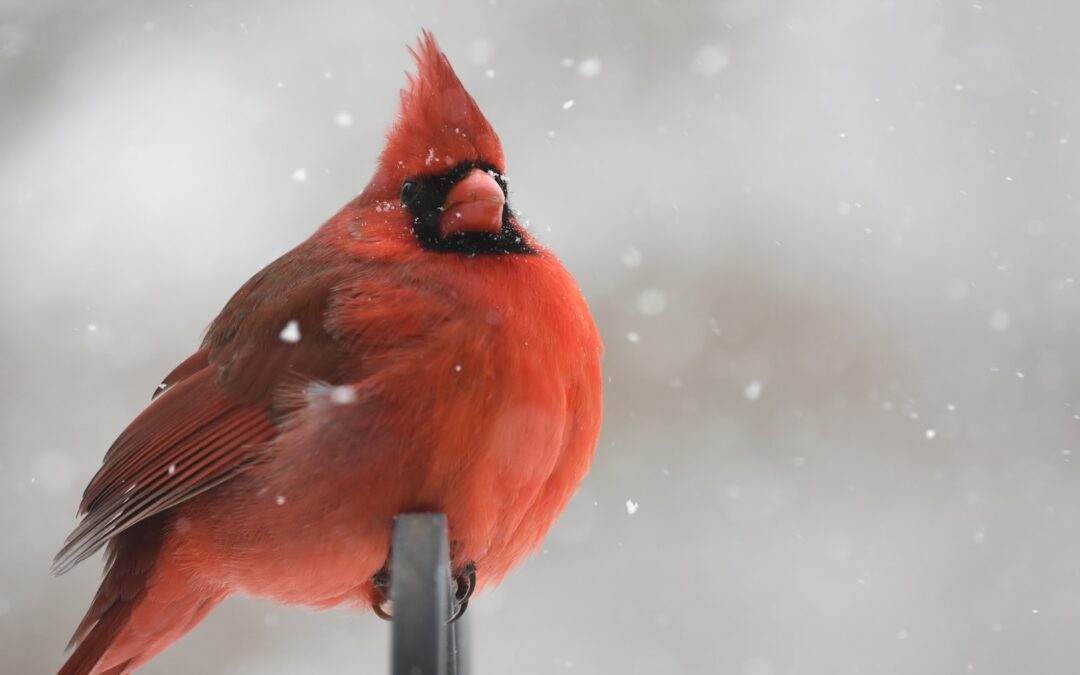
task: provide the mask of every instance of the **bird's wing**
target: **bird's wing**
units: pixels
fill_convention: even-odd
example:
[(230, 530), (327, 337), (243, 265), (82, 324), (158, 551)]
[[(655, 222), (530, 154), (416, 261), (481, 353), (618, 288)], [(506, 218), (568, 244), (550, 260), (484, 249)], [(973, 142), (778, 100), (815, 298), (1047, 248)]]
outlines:
[(266, 444), (276, 436), (280, 422), (303, 397), (286, 395), (315, 381), (336, 383), (343, 360), (337, 339), (325, 330), (325, 315), (332, 291), (345, 275), (342, 269), (303, 261), (295, 256), (281, 258), (256, 275), (235, 295), (209, 329), (202, 349), (176, 367), (158, 388), (150, 405), (127, 427), (107, 452), (103, 465), (87, 487), (79, 511), (86, 514), (55, 559), (54, 572), (61, 574), (92, 554), (114, 536), (141, 521), (185, 501), (237, 475), (259, 459)]
[(205, 367), (181, 381), (157, 398), (125, 430), (111, 447), (101, 468), (88, 486), (80, 510), (87, 515), (68, 538), (54, 563), (55, 573), (62, 573), (92, 554), (112, 537), (150, 516), (176, 505), (232, 477), (256, 457), (255, 446), (271, 439), (276, 431), (266, 408), (245, 403), (223, 394), (214, 383), (215, 375), (213, 368)]

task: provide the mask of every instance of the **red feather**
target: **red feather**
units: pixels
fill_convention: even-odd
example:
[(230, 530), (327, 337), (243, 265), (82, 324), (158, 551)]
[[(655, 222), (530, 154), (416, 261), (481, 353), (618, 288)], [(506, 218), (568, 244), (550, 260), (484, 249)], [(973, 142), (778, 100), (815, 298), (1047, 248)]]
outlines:
[(83, 496), (84, 518), (56, 559), (61, 573), (108, 543), (107, 576), (72, 642), (77, 645), (62, 673), (129, 673), (180, 637), (227, 595), (239, 592), (317, 607), (380, 600), (370, 578), (386, 563), (393, 518), (404, 511), (439, 510), (448, 514), (454, 570), (476, 563), (480, 586), (496, 583), (540, 543), (590, 466), (601, 420), (600, 339), (582, 294), (560, 263), (504, 210), (502, 230), (488, 213), (486, 226), (437, 227), (449, 189), (470, 172), (487, 193), (504, 188), (504, 157), (498, 138), (427, 32), (415, 52), (418, 63), (375, 175), (363, 193), (303, 243), (259, 272), (236, 293), (212, 324), (199, 350), (167, 375), (150, 405), (117, 439)]
[(63, 572), (93, 553), (111, 538), (147, 518), (189, 499), (227, 479), (256, 458), (254, 448), (273, 437), (275, 431), (265, 410), (230, 400), (214, 384), (214, 373), (206, 367), (159, 398), (125, 430), (110, 449), (103, 466), (85, 491), (81, 510), (87, 514), (57, 557), (56, 572)]

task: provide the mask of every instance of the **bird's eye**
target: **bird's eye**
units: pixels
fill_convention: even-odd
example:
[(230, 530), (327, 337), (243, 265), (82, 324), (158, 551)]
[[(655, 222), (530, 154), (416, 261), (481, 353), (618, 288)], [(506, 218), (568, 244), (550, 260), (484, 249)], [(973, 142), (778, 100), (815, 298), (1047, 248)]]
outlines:
[(406, 180), (402, 186), (400, 196), (401, 201), (406, 204), (410, 203), (416, 196), (419, 192), (419, 185), (416, 181)]

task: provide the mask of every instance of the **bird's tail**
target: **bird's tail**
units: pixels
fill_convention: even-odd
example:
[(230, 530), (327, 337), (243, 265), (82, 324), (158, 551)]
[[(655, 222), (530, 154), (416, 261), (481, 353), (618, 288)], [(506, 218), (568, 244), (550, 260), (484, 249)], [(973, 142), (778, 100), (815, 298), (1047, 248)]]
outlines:
[(87, 614), (76, 631), (69, 645), (75, 648), (57, 675), (122, 675), (130, 672), (168, 647), (196, 625), (226, 596), (227, 592), (199, 589), (173, 561), (162, 556), (160, 525), (147, 523), (149, 527), (137, 526), (124, 533), (110, 546), (108, 572)]

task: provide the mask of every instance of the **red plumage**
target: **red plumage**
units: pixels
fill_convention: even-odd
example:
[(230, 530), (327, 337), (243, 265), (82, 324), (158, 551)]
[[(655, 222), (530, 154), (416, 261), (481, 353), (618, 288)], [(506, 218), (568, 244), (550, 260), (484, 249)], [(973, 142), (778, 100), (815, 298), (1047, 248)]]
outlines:
[(585, 301), (566, 269), (527, 232), (505, 206), (504, 155), (498, 137), (427, 32), (415, 52), (419, 71), (410, 81), (374, 177), (365, 190), (303, 243), (259, 272), (236, 293), (212, 324), (200, 349), (169, 374), (150, 404), (117, 439), (85, 492), (81, 509), (86, 515), (56, 559), (61, 572), (108, 544), (107, 575), (72, 641), (76, 648), (60, 673), (128, 673), (176, 641), (230, 593), (244, 593), (312, 607), (379, 601), (371, 579), (387, 561), (393, 517), (401, 512), (437, 510), (448, 514), (454, 570), (475, 561), (480, 585), (494, 584), (538, 546), (591, 464), (601, 419), (600, 339)]

